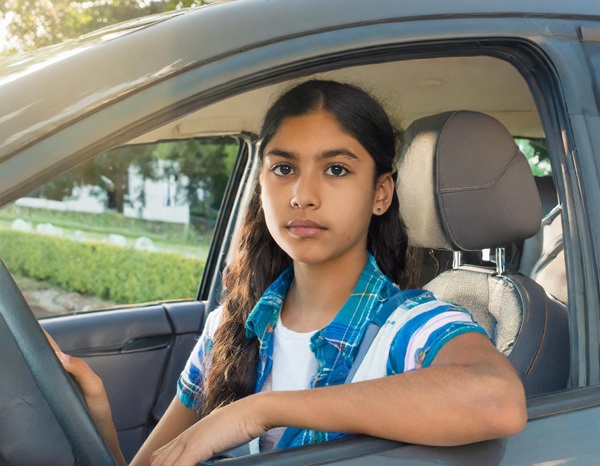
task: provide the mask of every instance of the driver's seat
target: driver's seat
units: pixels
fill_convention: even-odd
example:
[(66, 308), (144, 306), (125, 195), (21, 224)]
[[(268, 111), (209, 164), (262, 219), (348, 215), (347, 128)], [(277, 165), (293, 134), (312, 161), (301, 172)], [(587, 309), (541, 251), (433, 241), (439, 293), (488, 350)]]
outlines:
[[(541, 224), (540, 202), (534, 179), (526, 159), (519, 150), (509, 132), (495, 119), (484, 114), (470, 111), (452, 111), (414, 121), (405, 134), (405, 143), (399, 164), (398, 187), (401, 214), (407, 226), (410, 244), (415, 247), (455, 252), (454, 267), (425, 284), (424, 288), (433, 292), (437, 298), (463, 305), (487, 331), (499, 350), (507, 356), (521, 377), (528, 397), (565, 388), (568, 380), (570, 345), (566, 307), (549, 298), (541, 286), (526, 276), (504, 269), (504, 246), (524, 240), (537, 232)], [(489, 248), (495, 252), (496, 268), (462, 265), (461, 253), (467, 251), (481, 251)]]

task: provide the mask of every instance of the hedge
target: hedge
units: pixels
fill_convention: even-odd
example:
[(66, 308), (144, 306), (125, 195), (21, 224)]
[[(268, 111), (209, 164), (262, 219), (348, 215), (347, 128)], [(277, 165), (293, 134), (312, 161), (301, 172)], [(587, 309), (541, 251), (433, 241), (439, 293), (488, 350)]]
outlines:
[(135, 303), (195, 297), (204, 265), (204, 261), (168, 253), (143, 251), (99, 243), (80, 243), (73, 240), (33, 233), (0, 230), (0, 257), (14, 274), (49, 282), (66, 290), (94, 296), (117, 303)]

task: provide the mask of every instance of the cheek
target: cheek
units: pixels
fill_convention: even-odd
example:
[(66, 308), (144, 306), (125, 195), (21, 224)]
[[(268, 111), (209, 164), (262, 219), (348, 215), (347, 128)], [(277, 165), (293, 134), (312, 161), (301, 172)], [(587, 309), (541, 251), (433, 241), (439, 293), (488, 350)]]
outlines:
[[(348, 211), (353, 216), (362, 216), (367, 215), (372, 211), (374, 203), (374, 194), (372, 191), (366, 190), (348, 192), (344, 193), (340, 198), (338, 202), (343, 205), (343, 208)], [(342, 208), (341, 204), (339, 208)]]
[(363, 230), (368, 229), (373, 213), (373, 198), (370, 192), (364, 192), (360, 193), (350, 193), (342, 199), (336, 210), (341, 213), (346, 229), (353, 230)]
[(268, 229), (272, 232), (275, 224), (276, 212), (277, 204), (271, 201), (274, 199), (272, 193), (267, 189), (263, 189), (261, 195), (261, 202), (265, 219)]

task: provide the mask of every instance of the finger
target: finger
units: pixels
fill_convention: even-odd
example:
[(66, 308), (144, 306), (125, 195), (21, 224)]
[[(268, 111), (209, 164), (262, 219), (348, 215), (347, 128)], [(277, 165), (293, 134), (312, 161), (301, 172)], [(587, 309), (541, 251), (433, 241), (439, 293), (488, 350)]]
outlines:
[(62, 352), (60, 348), (53, 338), (46, 330), (42, 328), (42, 329), (54, 351), (58, 353), (58, 352)]
[(86, 362), (79, 358), (73, 357), (61, 352), (57, 354), (65, 369), (74, 376), (81, 389), (90, 413), (105, 438), (113, 434), (114, 427), (110, 405), (103, 383), (99, 376), (92, 370)]
[(63, 366), (68, 372), (74, 376), (86, 396), (93, 397), (105, 396), (105, 392), (102, 380), (100, 378), (89, 366), (84, 360), (59, 352), (57, 355)]

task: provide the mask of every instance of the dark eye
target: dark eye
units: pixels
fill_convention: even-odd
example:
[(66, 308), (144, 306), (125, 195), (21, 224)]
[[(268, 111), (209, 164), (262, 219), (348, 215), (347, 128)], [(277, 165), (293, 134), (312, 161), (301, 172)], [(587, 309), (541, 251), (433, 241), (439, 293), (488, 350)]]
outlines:
[(340, 177), (345, 175), (349, 172), (348, 171), (345, 167), (338, 165), (334, 165), (330, 167), (329, 167), (326, 172), (327, 174), (336, 177)]
[(280, 164), (272, 168), (272, 170), (276, 175), (281, 176), (285, 176), (289, 175), (293, 173), (293, 169), (292, 166), (285, 164)]

